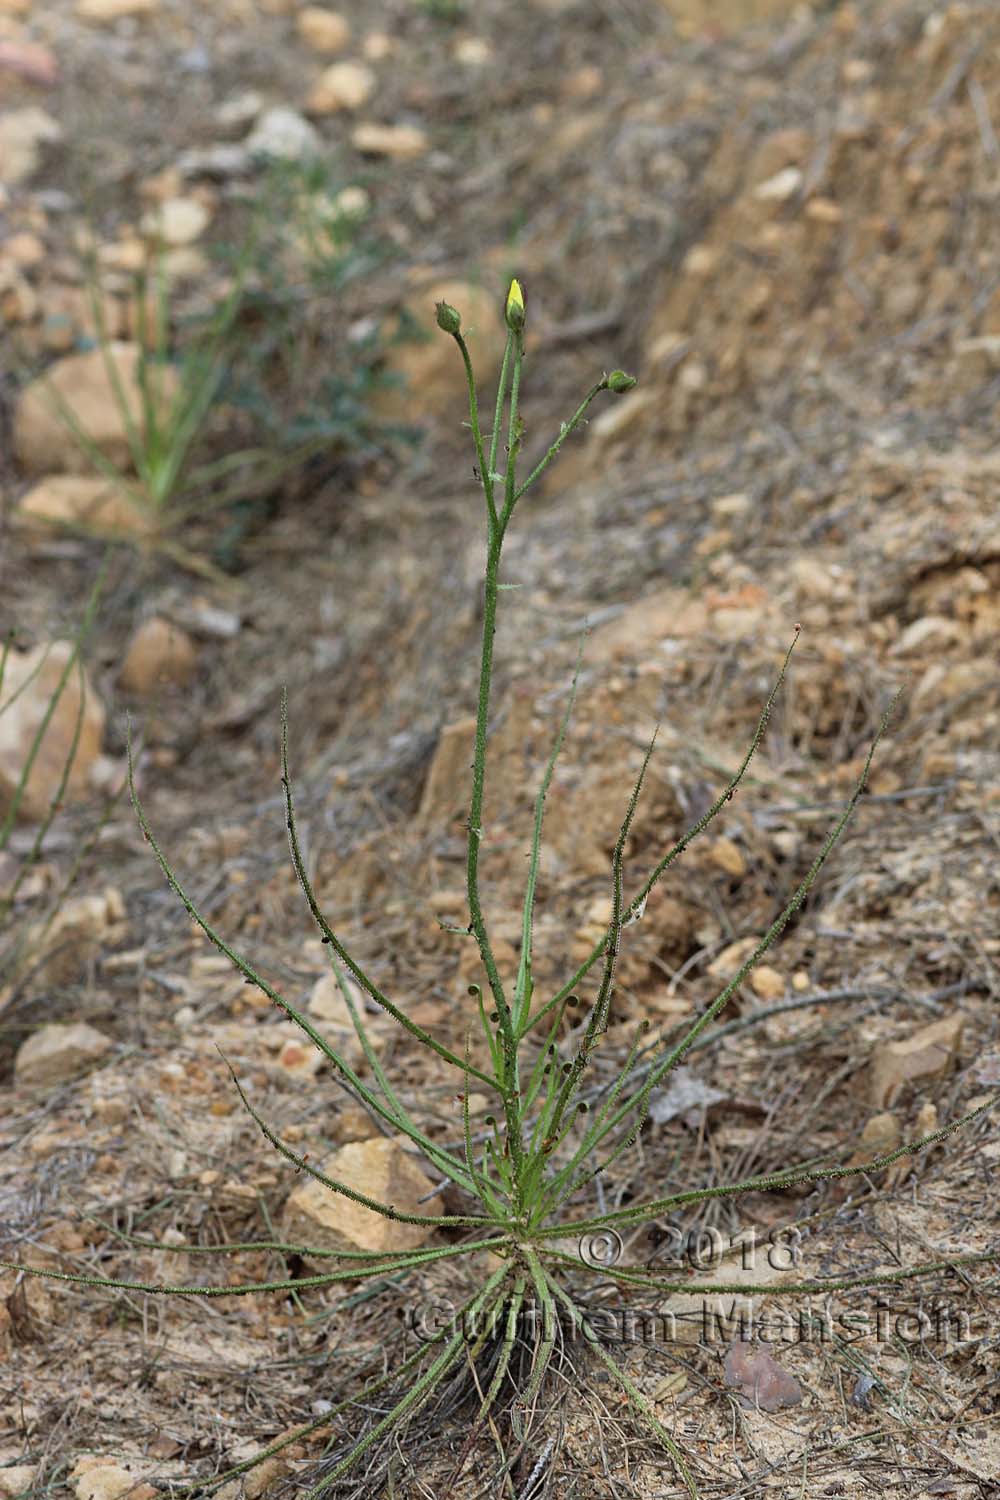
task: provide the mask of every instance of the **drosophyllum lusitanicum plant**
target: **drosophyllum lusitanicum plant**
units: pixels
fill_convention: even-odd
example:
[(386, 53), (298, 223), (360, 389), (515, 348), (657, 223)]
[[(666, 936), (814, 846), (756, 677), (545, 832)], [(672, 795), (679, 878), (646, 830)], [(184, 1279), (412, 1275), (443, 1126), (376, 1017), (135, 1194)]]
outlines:
[[(466, 1300), (426, 1338), (387, 1361), (388, 1370), (323, 1413), (312, 1428), (331, 1425), (335, 1438), (307, 1495), (321, 1496), (386, 1437), (447, 1390), (454, 1410), (456, 1379), (466, 1396), (470, 1428), (501, 1416), (516, 1440), (523, 1438), (527, 1413), (541, 1408), (547, 1372), (572, 1339), (617, 1385), (689, 1495), (698, 1495), (694, 1465), (587, 1316), (588, 1284), (666, 1296), (691, 1285), (566, 1249), (722, 1197), (873, 1173), (948, 1136), (992, 1106), (996, 1100), (863, 1166), (781, 1164), (768, 1175), (662, 1196), (649, 1195), (607, 1212), (595, 1207), (596, 1181), (636, 1145), (653, 1091), (677, 1067), (796, 913), (841, 836), (864, 789), (883, 722), (852, 794), (794, 894), (729, 982), (677, 1039), (656, 1041), (643, 1023), (611, 1080), (596, 1085), (590, 1064), (615, 1012), (615, 964), (629, 925), (642, 916), (650, 890), (735, 794), (764, 733), (770, 709), (787, 669), (793, 641), (741, 765), (704, 816), (666, 851), (637, 891), (624, 891), (623, 860), (654, 743), (628, 796), (610, 864), (611, 915), (602, 939), (556, 993), (539, 995), (533, 982), (533, 919), (546, 796), (567, 729), (576, 679), (541, 778), (530, 836), (517, 973), (500, 972), (480, 896), (480, 863), (496, 627), (504, 540), (524, 497), (601, 396), (626, 394), (636, 381), (619, 369), (599, 377), (526, 477), (519, 478), (525, 297), (515, 279), (505, 300), (506, 346), (490, 423), (485, 426), (459, 310), (441, 302), (436, 308), (438, 327), (454, 340), (467, 377), (470, 425), (483, 501), (485, 556), (479, 691), (467, 834), (468, 929), (478, 945), (484, 981), (468, 990), (468, 1031), (446, 1046), (409, 1017), (407, 1002), (384, 994), (334, 930), (319, 904), (302, 856), (289, 769), (287, 710), (282, 708), (282, 780), (291, 857), (368, 1063), (363, 1078), (256, 967), (217, 933), (183, 888), (153, 835), (129, 771), (136, 815), (170, 886), (216, 948), (300, 1027), (354, 1097), (387, 1132), (404, 1138), (463, 1208), (447, 1215), (405, 1213), (332, 1178), (279, 1138), (233, 1079), (242, 1103), (273, 1147), (299, 1171), (382, 1217), (419, 1227), (437, 1242), (398, 1252), (330, 1251), (266, 1240), (223, 1247), (176, 1246), (178, 1254), (266, 1251), (330, 1264), (322, 1274), (237, 1285), (156, 1285), (65, 1274), (58, 1279), (174, 1296), (225, 1297), (404, 1280), (448, 1260), (465, 1277)], [(380, 1062), (347, 978), (454, 1075), (462, 1107), (461, 1144), (434, 1139)], [(986, 1257), (969, 1254), (878, 1274), (783, 1283), (782, 1295), (821, 1293), (899, 1282)], [(204, 1493), (303, 1438), (301, 1429), (199, 1487)], [(698, 1286), (699, 1293), (754, 1295), (774, 1288), (722, 1281)], [(491, 1100), (484, 1130), (473, 1130), (469, 1098), (475, 1091)], [(481, 1033), (485, 1066), (473, 1065), (471, 1038)], [(163, 1251), (157, 1241), (129, 1240)]]

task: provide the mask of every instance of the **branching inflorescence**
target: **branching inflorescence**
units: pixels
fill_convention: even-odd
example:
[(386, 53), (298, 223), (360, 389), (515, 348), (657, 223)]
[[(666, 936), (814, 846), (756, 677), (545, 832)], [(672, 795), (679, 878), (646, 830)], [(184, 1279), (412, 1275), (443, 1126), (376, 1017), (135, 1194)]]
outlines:
[[(298, 1026), (326, 1058), (346, 1090), (391, 1131), (401, 1135), (467, 1199), (467, 1211), (442, 1215), (405, 1213), (325, 1174), (278, 1136), (254, 1108), (233, 1074), (239, 1097), (270, 1143), (298, 1170), (382, 1217), (449, 1233), (449, 1243), (396, 1252), (327, 1251), (270, 1241), (220, 1247), (222, 1251), (264, 1250), (332, 1262), (331, 1269), (316, 1275), (237, 1285), (157, 1285), (37, 1271), (71, 1282), (181, 1296), (216, 1297), (328, 1287), (403, 1276), (455, 1259), (469, 1267), (469, 1298), (414, 1352), (311, 1425), (327, 1425), (387, 1389), (394, 1392), (387, 1408), (308, 1491), (311, 1498), (323, 1494), (390, 1430), (424, 1406), (460, 1366), (482, 1367), (477, 1420), (486, 1418), (507, 1388), (522, 1412), (535, 1401), (562, 1336), (578, 1331), (668, 1454), (687, 1493), (698, 1494), (689, 1462), (634, 1381), (589, 1325), (581, 1281), (665, 1295), (691, 1289), (689, 1283), (566, 1251), (571, 1237), (622, 1229), (712, 1199), (876, 1172), (947, 1137), (993, 1106), (994, 1101), (863, 1166), (805, 1165), (593, 1212), (584, 1191), (636, 1143), (654, 1090), (691, 1050), (802, 905), (861, 799), (886, 715), (851, 794), (796, 890), (726, 986), (674, 1042), (649, 1045), (645, 1023), (611, 1082), (594, 1091), (591, 1058), (613, 1015), (616, 964), (624, 928), (642, 914), (651, 889), (736, 792), (760, 743), (796, 642), (789, 648), (743, 761), (706, 813), (662, 856), (636, 893), (624, 891), (623, 859), (654, 745), (650, 744), (628, 802), (611, 860), (611, 914), (604, 936), (556, 994), (539, 998), (532, 979), (533, 921), (545, 803), (575, 697), (576, 676), (535, 801), (518, 968), (513, 977), (500, 973), (480, 895), (479, 870), (501, 561), (505, 538), (520, 501), (605, 392), (622, 396), (636, 381), (619, 369), (595, 382), (526, 479), (517, 479), (522, 435), (520, 408), (525, 302), (516, 279), (505, 301), (507, 336), (491, 427), (484, 430), (471, 358), (457, 309), (438, 303), (437, 324), (457, 345), (467, 377), (470, 424), (485, 507), (486, 539), (481, 658), (467, 846), (469, 928), (477, 943), (486, 983), (470, 986), (471, 1023), (481, 1031), (488, 1065), (472, 1065), (470, 1036), (461, 1051), (441, 1044), (382, 991), (345, 945), (319, 905), (301, 850), (289, 767), (287, 704), (282, 706), (282, 783), (292, 860), (368, 1065), (365, 1079), (263, 974), (217, 932), (184, 889), (156, 841), (136, 790), (131, 749), (128, 781), (139, 823), (171, 888), (214, 946)], [(431, 1138), (379, 1062), (348, 975), (366, 997), (461, 1078), (463, 1141), (460, 1149)], [(902, 1281), (986, 1257), (973, 1255), (855, 1277), (786, 1282), (783, 1293), (819, 1293)], [(485, 1140), (473, 1135), (470, 1101), (473, 1089), (492, 1099)], [(699, 1293), (755, 1294), (775, 1288), (724, 1281), (697, 1285)], [(309, 1430), (301, 1429), (211, 1483), (220, 1483), (271, 1456)], [(575, 1019), (568, 1045), (563, 1021), (569, 1009)]]

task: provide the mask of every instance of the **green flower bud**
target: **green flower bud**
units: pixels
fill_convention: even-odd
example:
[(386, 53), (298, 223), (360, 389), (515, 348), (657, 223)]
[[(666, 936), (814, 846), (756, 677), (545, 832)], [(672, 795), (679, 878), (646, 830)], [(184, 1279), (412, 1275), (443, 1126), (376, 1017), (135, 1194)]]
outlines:
[(625, 394), (636, 386), (637, 378), (618, 368), (606, 377), (606, 386), (608, 390), (616, 394)]
[(461, 316), (457, 309), (446, 302), (441, 301), (436, 304), (436, 318), (438, 326), (445, 332), (453, 335), (459, 333), (461, 326)]
[(525, 311), (524, 294), (519, 282), (516, 278), (511, 281), (505, 307), (505, 320), (509, 328), (516, 331), (523, 327), (525, 320)]

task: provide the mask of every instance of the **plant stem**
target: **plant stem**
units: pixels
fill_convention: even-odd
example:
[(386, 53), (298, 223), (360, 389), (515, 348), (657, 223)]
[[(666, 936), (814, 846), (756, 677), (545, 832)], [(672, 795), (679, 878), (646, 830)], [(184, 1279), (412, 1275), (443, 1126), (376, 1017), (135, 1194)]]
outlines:
[(469, 397), (470, 423), (475, 445), (480, 477), (487, 503), (491, 524), (495, 524), (497, 518), (493, 493), (493, 480), (485, 461), (476, 390), (475, 379), (467, 344), (461, 332), (457, 331), (453, 336), (460, 350), (465, 370)]
[(569, 421), (561, 427), (559, 435), (542, 459), (514, 494), (514, 503), (520, 498), (554, 459), (567, 439), (581, 422), (588, 408), (597, 395), (607, 388), (607, 380), (603, 379), (591, 388)]

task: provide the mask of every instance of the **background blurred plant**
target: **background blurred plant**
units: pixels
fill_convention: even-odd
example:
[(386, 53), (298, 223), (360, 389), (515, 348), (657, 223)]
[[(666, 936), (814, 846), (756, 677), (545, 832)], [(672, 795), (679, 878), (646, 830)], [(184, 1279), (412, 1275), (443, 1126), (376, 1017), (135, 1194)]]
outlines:
[(450, 24), (454, 24), (462, 18), (465, 8), (461, 0), (413, 0), (416, 8), (432, 18)]
[(368, 398), (378, 385), (382, 335), (377, 318), (366, 318), (345, 327), (344, 296), (354, 284), (371, 278), (395, 254), (391, 246), (371, 232), (368, 222), (371, 204), (367, 190), (357, 182), (344, 182), (327, 162), (275, 162), (261, 185), (251, 236), (219, 248), (220, 260), (241, 277), (243, 292), (238, 329), (234, 331), (222, 396), (229, 406), (252, 421), (253, 430), (280, 447), (308, 442), (314, 451), (357, 451), (377, 441), (381, 431), (368, 410)]
[[(317, 484), (328, 467), (405, 432), (380, 425), (369, 410), (369, 398), (383, 379), (378, 369), (384, 341), (378, 319), (368, 318), (346, 327), (345, 290), (386, 263), (391, 250), (368, 230), (369, 198), (361, 184), (339, 182), (328, 163), (274, 163), (249, 212), (231, 216), (231, 236), (208, 247), (214, 266), (194, 290), (178, 285), (169, 249), (151, 240), (146, 264), (134, 275), (129, 301), (133, 340), (123, 346), (109, 324), (108, 299), (93, 246), (84, 265), (94, 338), (127, 453), (111, 455), (49, 370), (34, 382), (39, 396), (67, 429), (90, 466), (127, 509), (96, 508), (94, 518), (51, 518), (77, 530), (156, 547), (193, 571), (212, 574), (216, 565), (234, 567), (241, 538), (271, 507), (291, 476), (309, 466)], [(213, 523), (210, 539), (194, 533), (205, 519)], [(123, 528), (114, 523), (128, 513), (136, 518)]]

